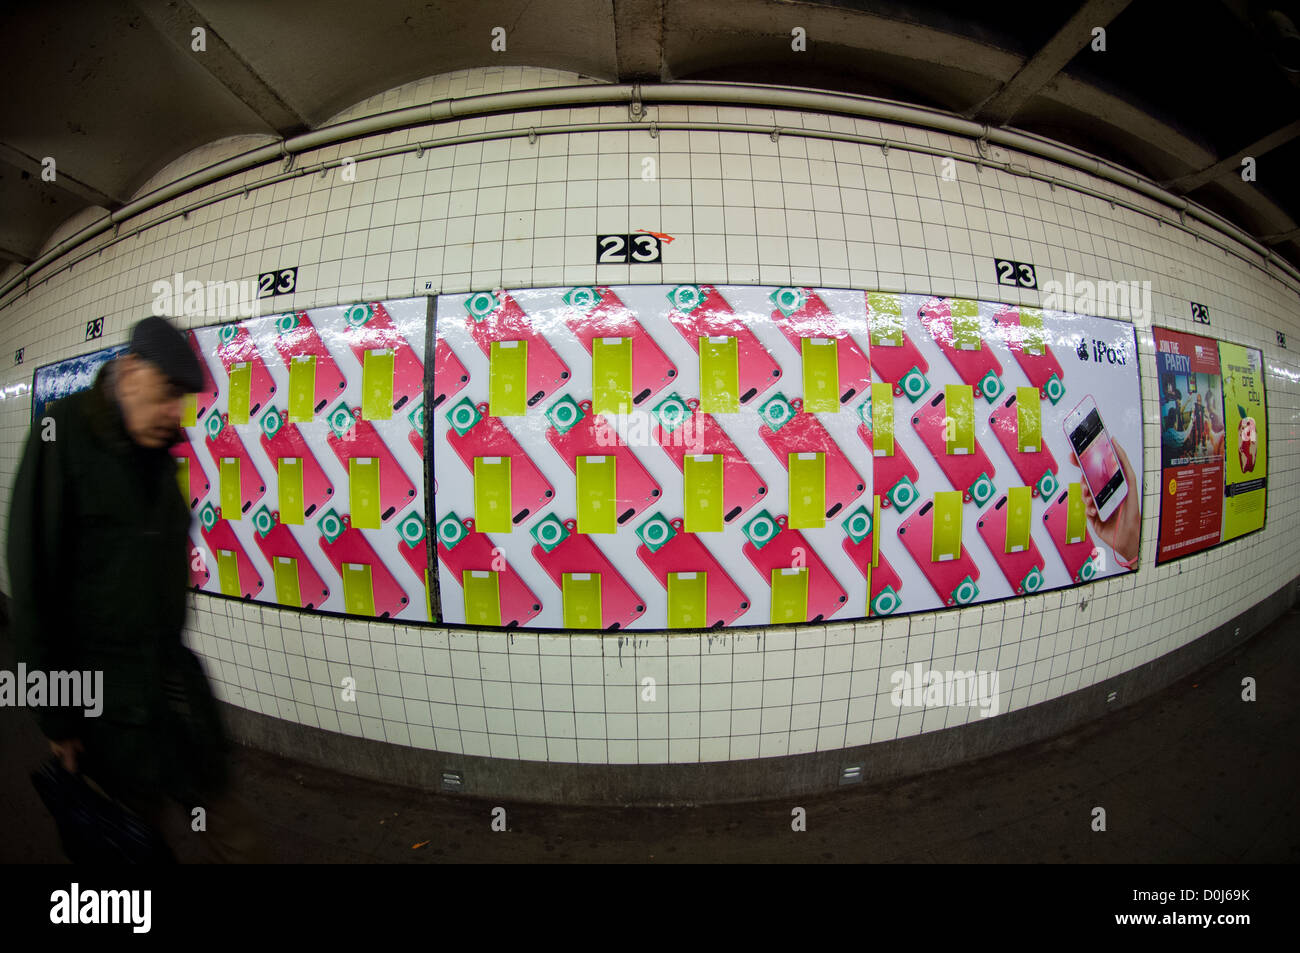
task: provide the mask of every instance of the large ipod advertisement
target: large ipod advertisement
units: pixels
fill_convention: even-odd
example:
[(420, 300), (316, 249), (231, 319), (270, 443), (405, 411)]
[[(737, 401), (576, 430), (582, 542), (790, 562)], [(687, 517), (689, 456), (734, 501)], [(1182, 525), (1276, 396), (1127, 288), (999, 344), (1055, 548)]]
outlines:
[(1142, 441), (1139, 378), (1130, 323), (957, 298), (838, 289), (692, 285), (632, 286), (489, 290), (437, 298), (430, 434), (439, 589), (444, 621), (455, 624), (564, 629), (691, 629), (864, 618), (978, 603), (1088, 582), (1135, 566), (1139, 557)]
[(190, 584), (197, 590), (290, 607), (388, 619), (430, 620), (424, 486), (424, 357), (429, 298), (422, 297), (309, 309), (190, 330), (186, 335), (204, 370), (204, 389), (188, 398), (183, 424), (186, 439), (172, 448), (180, 488), (195, 517), (191, 529)]

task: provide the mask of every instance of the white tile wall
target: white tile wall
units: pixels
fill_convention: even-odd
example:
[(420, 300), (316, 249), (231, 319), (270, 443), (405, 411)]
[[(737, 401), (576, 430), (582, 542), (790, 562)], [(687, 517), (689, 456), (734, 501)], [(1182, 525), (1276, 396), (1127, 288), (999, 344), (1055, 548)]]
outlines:
[[(773, 125), (877, 136), (975, 155), (972, 144), (943, 134), (867, 121), (767, 109), (668, 106), (650, 109), (652, 119), (755, 123), (757, 134), (669, 130), (545, 135), (458, 145), (357, 163), (355, 182), (313, 173), (261, 189), (280, 163), (202, 189), (188, 201), (246, 185), (250, 191), (117, 241), (101, 235), (97, 254), (0, 307), (0, 355), (26, 348), (25, 364), (4, 370), (0, 417), (0, 505), (5, 509), (31, 411), (29, 388), (33, 367), (84, 352), (84, 322), (105, 315), (104, 345), (121, 341), (152, 305), (151, 283), (181, 270), (189, 280), (234, 280), (297, 263), (300, 291), (275, 303), (281, 309), (492, 287), (681, 282), (792, 284), (929, 292), (1037, 305), (1040, 293), (1003, 288), (993, 281), (993, 256), (1036, 263), (1040, 278), (1151, 281), (1155, 323), (1195, 333), (1187, 301), (1206, 303), (1214, 321), (1209, 333), (1263, 350), (1268, 368), (1269, 518), (1264, 532), (1164, 567), (1154, 568), (1159, 459), (1156, 421), (1147, 422), (1142, 569), (1076, 590), (960, 610), (875, 621), (708, 635), (581, 635), (452, 631), (321, 617), (191, 593), (188, 641), (204, 658), (218, 697), (254, 711), (337, 732), (405, 745), (503, 758), (615, 764), (712, 761), (773, 756), (867, 744), (963, 724), (980, 716), (969, 708), (894, 707), (890, 675), (902, 666), (999, 670), (1002, 711), (1018, 709), (1103, 680), (1186, 644), (1278, 588), (1300, 571), (1300, 360), (1274, 342), (1279, 329), (1300, 349), (1297, 289), (1261, 268), (1249, 250), (1228, 253), (1196, 235), (1076, 190), (1083, 187), (1157, 213), (1154, 201), (1033, 156), (1014, 156), (1016, 165), (1055, 177), (1057, 186), (959, 161), (957, 181), (943, 182), (937, 157), (852, 143), (766, 134)], [(500, 68), (448, 74), (389, 91), (338, 115), (338, 121), (449, 96), (593, 81), (554, 71)], [(377, 136), (299, 157), (299, 168), (381, 147), (492, 130), (627, 119), (626, 109), (597, 107), (479, 118)], [(663, 265), (595, 266), (592, 234), (639, 228), (672, 233)], [(257, 136), (209, 144), (162, 170), (143, 191), (262, 143)], [(1138, 330), (1145, 407), (1156, 407), (1152, 336)], [(51, 236), (51, 245), (97, 216), (89, 212)], [(143, 217), (155, 222), (184, 203), (178, 200)], [(343, 678), (355, 679), (356, 701), (343, 700)], [(641, 179), (646, 157), (656, 160), (656, 180)], [(213, 322), (193, 316), (174, 320), (183, 327)]]

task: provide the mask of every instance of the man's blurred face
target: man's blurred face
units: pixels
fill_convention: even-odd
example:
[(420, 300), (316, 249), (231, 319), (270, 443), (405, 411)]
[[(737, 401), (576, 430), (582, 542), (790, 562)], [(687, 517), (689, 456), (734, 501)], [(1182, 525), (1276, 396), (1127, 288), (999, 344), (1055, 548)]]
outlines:
[(183, 402), (186, 392), (180, 385), (170, 380), (153, 364), (133, 354), (123, 356), (118, 381), (118, 397), (127, 431), (135, 442), (143, 446), (157, 448), (170, 446), (180, 424)]

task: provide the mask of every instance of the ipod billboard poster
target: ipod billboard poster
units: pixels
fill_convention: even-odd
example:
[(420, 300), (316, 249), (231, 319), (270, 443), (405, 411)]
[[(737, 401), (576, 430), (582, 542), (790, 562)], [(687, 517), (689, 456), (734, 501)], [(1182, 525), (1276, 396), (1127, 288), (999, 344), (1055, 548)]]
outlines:
[(443, 621), (451, 624), (558, 629), (690, 629), (856, 619), (973, 604), (1084, 583), (1136, 566), (1140, 533), (1142, 431), (1133, 328), (1124, 322), (958, 298), (840, 289), (691, 285), (486, 290), (437, 298), (430, 431), (435, 537)]
[(392, 620), (431, 620), (424, 495), (425, 342), (431, 299), (418, 297), (300, 310), (189, 330), (185, 333), (203, 371), (203, 388), (186, 398), (182, 422), (185, 438), (169, 450), (176, 461), (178, 483), (192, 513), (190, 585), (198, 591), (299, 609)]

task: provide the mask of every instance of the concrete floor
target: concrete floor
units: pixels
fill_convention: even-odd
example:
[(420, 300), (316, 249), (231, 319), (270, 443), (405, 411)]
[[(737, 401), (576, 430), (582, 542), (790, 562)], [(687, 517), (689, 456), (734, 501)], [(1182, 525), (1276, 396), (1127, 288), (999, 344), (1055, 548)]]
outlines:
[[(234, 769), (241, 797), (259, 808), (263, 834), (273, 860), (286, 863), (447, 862), (1022, 862), (1219, 863), (1300, 861), (1300, 715), (1293, 687), (1300, 682), (1300, 612), (1294, 611), (1230, 655), (1149, 699), (1058, 738), (965, 765), (888, 784), (851, 786), (823, 796), (781, 801), (672, 809), (551, 807), (453, 797), (360, 780), (248, 749), (238, 749)], [(0, 862), (63, 863), (55, 828), (26, 777), (47, 750), (26, 711), (0, 708)], [(178, 809), (167, 830), (182, 861), (202, 861), (204, 852)], [(1258, 702), (1241, 701), (1241, 679), (1249, 674), (1257, 679)], [(0, 668), (13, 669), (12, 643), (0, 632)], [(505, 807), (508, 833), (492, 832), (492, 808)], [(791, 832), (791, 809), (806, 809), (806, 833)], [(1091, 831), (1092, 810), (1106, 808), (1107, 832)]]

